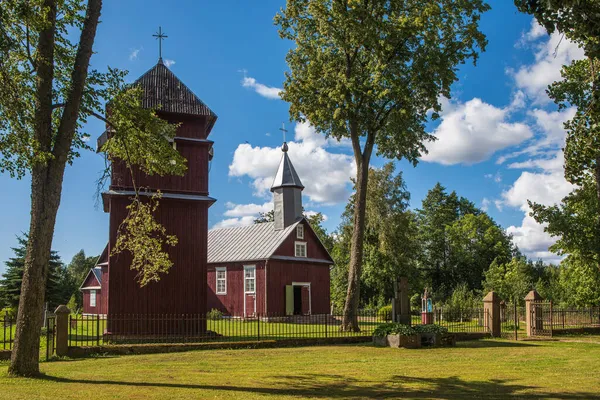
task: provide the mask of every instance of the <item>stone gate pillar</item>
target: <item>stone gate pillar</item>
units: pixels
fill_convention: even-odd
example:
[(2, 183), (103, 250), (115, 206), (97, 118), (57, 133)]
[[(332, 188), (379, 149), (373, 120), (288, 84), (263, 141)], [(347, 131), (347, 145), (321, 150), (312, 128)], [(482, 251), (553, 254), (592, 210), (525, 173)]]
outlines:
[(56, 332), (56, 355), (60, 357), (68, 355), (68, 346), (69, 324), (69, 318), (70, 312), (69, 308), (65, 305), (59, 305), (55, 311), (56, 317), (56, 324), (55, 328)]
[(483, 299), (484, 307), (484, 326), (490, 334), (494, 337), (500, 337), (501, 335), (500, 303), (500, 298), (494, 291), (490, 291)]
[(541, 295), (535, 290), (531, 290), (525, 298), (526, 306), (526, 311), (525, 309), (526, 316), (527, 332), (527, 336), (535, 336), (536, 331), (538, 332), (542, 330), (543, 328), (542, 307), (539, 304), (543, 299)]

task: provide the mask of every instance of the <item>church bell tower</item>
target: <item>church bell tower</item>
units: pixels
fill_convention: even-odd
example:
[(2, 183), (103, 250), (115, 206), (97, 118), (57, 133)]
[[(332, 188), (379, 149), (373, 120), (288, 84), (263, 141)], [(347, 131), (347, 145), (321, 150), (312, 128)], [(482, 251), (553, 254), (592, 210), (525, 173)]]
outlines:
[(282, 148), (283, 154), (272, 186), (270, 190), (273, 192), (274, 208), (274, 222), (275, 230), (281, 230), (295, 223), (298, 219), (302, 218), (302, 191), (304, 188), (296, 171), (288, 155), (288, 144), (284, 142)]

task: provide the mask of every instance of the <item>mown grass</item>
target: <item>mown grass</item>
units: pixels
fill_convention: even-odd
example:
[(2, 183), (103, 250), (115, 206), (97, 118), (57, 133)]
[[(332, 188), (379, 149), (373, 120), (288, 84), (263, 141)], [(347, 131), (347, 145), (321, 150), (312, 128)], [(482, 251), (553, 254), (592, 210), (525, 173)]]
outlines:
[(413, 350), (380, 348), (364, 345), (242, 350), (224, 350), (77, 360), (43, 363), (40, 368), (45, 375), (36, 379), (11, 378), (6, 375), (6, 364), (0, 364), (0, 398), (13, 399), (45, 398), (54, 399), (87, 398), (99, 399), (118, 398), (140, 399), (191, 398), (350, 398), (419, 398), (446, 399), (481, 398), (499, 399), (514, 398), (543, 399), (549, 398), (572, 399), (600, 399), (600, 345), (591, 343), (539, 342), (515, 342), (496, 340), (459, 343), (457, 347)]

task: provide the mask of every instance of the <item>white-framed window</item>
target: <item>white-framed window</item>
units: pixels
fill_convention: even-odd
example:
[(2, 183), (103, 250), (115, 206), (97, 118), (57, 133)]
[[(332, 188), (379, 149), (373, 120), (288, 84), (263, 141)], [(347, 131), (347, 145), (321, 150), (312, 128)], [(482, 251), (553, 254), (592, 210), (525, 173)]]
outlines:
[(96, 290), (90, 290), (90, 306), (92, 307), (96, 307)]
[(227, 268), (225, 267), (217, 267), (215, 268), (216, 274), (216, 294), (220, 294), (222, 295), (227, 294)]
[(256, 281), (256, 268), (253, 264), (252, 266), (244, 266), (244, 275), (245, 293), (255, 293)]
[(297, 240), (298, 239), (304, 239), (304, 226), (301, 224), (296, 227)]
[(295, 242), (295, 257), (307, 257), (307, 246), (306, 242)]

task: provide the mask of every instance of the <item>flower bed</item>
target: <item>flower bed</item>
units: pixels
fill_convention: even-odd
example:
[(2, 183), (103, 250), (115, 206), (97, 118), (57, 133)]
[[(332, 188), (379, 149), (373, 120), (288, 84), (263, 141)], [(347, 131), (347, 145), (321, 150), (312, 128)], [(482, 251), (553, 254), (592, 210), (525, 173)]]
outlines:
[(414, 327), (402, 324), (394, 323), (386, 323), (380, 325), (374, 330), (373, 337), (373, 342), (376, 346), (400, 348), (400, 347), (411, 348), (419, 348), (422, 346), (454, 346), (456, 342), (454, 334), (449, 334), (447, 328), (432, 324), (428, 325), (418, 325)]

